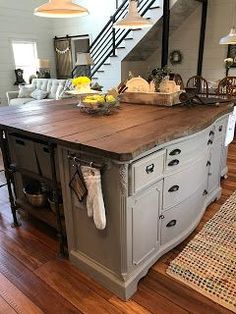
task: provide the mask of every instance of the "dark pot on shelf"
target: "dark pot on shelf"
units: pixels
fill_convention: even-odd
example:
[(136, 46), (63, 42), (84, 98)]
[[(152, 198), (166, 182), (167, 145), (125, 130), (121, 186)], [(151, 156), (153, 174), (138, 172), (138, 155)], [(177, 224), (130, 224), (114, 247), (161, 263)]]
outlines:
[(32, 184), (28, 184), (23, 190), (25, 196), (29, 204), (37, 208), (42, 208), (46, 206), (47, 200), (47, 193), (43, 191), (40, 185)]

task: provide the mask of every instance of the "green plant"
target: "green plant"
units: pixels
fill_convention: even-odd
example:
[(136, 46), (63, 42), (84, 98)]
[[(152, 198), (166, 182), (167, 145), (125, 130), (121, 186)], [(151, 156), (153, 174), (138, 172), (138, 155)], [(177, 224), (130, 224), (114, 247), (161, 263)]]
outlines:
[(159, 90), (159, 86), (162, 80), (172, 72), (172, 70), (167, 65), (163, 67), (164, 68), (158, 67), (154, 68), (150, 74), (149, 74), (148, 79), (149, 83), (151, 81), (154, 81), (156, 91), (157, 91)]

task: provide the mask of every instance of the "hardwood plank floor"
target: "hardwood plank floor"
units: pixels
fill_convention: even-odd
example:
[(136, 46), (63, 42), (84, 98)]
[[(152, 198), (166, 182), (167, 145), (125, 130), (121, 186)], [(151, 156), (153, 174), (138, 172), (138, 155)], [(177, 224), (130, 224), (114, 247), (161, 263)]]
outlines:
[[(215, 213), (236, 188), (236, 141), (230, 145), (228, 162), (229, 170), (229, 178), (222, 181), (223, 190), (221, 199), (209, 206), (200, 224), (191, 236), (177, 247), (165, 255), (152, 267), (147, 276), (140, 281), (137, 293), (128, 302), (124, 302), (81, 272), (66, 260), (57, 259), (57, 240), (54, 232), (43, 224), (33, 219), (24, 220), (21, 228), (14, 229), (10, 226), (12, 219), (8, 201), (7, 191), (5, 187), (0, 190), (0, 314), (22, 313), (26, 314), (43, 313), (47, 314), (88, 313), (109, 313), (146, 314), (150, 313), (157, 314), (227, 314), (231, 312), (191, 289), (178, 282), (166, 275), (165, 271), (169, 264), (192, 238)], [(0, 158), (0, 169), (2, 168)]]

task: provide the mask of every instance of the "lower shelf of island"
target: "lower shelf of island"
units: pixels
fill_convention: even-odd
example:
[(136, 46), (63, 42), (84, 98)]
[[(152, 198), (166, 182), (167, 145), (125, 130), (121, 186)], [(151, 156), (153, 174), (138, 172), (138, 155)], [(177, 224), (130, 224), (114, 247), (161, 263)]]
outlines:
[[(20, 208), (36, 218), (41, 221), (53, 228), (57, 230), (57, 222), (56, 215), (48, 208), (47, 207), (43, 208), (38, 208), (34, 207), (28, 203), (25, 199), (21, 198), (22, 199), (17, 199), (16, 202), (17, 207)], [(61, 217), (62, 225), (64, 235), (66, 232), (65, 221), (64, 217)]]

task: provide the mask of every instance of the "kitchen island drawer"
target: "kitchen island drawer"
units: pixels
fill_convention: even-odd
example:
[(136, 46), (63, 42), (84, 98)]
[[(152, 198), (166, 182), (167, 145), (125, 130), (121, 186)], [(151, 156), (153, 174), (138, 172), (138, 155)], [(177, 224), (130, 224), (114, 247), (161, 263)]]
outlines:
[[(50, 149), (48, 144), (36, 143), (35, 144), (35, 150), (37, 158), (38, 166), (40, 175), (41, 175), (46, 178), (51, 179), (52, 179), (52, 173), (50, 157)], [(56, 170), (57, 182), (60, 182), (59, 168), (58, 155), (57, 150), (55, 150), (54, 153), (55, 162)]]
[(210, 128), (208, 131), (208, 129), (203, 132), (202, 132), (190, 139), (171, 145), (167, 147), (167, 153), (165, 163), (165, 167), (164, 172), (167, 174), (173, 172), (177, 170), (188, 163), (191, 162), (196, 159), (198, 155), (201, 155), (203, 150), (207, 150), (209, 145), (208, 144)]
[(10, 154), (11, 162), (17, 166), (19, 168), (26, 169), (32, 172), (37, 173), (38, 173), (38, 165), (37, 165), (35, 149), (34, 142), (28, 139), (15, 135), (9, 135), (10, 150)]
[(141, 159), (136, 162), (133, 163), (131, 167), (131, 194), (134, 194), (138, 192), (144, 188), (158, 181), (162, 178), (163, 175), (164, 159), (166, 152), (165, 150), (161, 150)]
[(181, 203), (163, 213), (160, 218), (160, 243), (162, 247), (171, 245), (172, 243), (176, 243), (186, 232), (189, 228), (190, 231), (199, 221), (202, 214), (204, 203), (204, 197), (203, 193), (205, 188), (202, 186), (193, 194), (187, 199)]
[(177, 204), (187, 198), (196, 191), (203, 182), (207, 182), (208, 172), (207, 162), (208, 160), (208, 154), (204, 154), (201, 159), (196, 160), (192, 163), (183, 169), (183, 171), (171, 175), (164, 178), (164, 182), (163, 205), (163, 209), (165, 210)]

